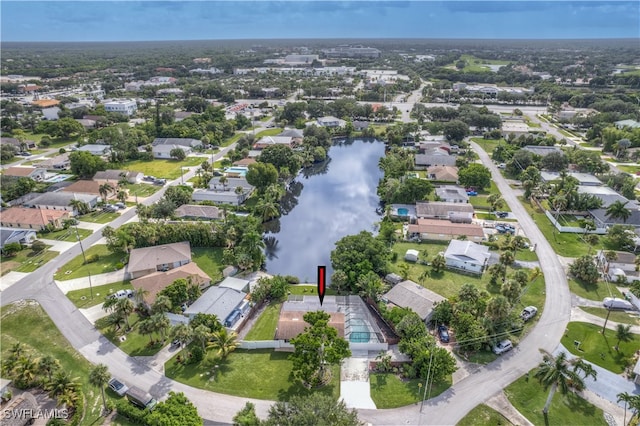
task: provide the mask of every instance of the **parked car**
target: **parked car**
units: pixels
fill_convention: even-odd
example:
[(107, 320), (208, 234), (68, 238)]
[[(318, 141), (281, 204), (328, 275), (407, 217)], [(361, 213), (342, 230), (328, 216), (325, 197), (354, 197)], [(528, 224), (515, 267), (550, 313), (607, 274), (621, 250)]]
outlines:
[(624, 299), (618, 298), (612, 298), (608, 297), (603, 299), (603, 306), (608, 309), (635, 310), (634, 305), (630, 302)]
[(499, 164), (498, 164), (497, 168), (501, 169), (505, 169), (506, 167), (506, 163), (501, 163)]
[(117, 207), (119, 209), (125, 209), (126, 207), (126, 205), (124, 203), (120, 202), (116, 203), (115, 202), (115, 207)]
[(526, 306), (522, 311), (520, 315), (520, 316), (525, 322), (529, 320), (534, 317), (537, 313), (537, 308), (534, 306)]
[(31, 153), (27, 152), (20, 152), (16, 153), (16, 155), (21, 156), (28, 157), (32, 155)]
[(114, 205), (108, 204), (104, 206), (103, 206), (102, 210), (104, 211), (102, 212), (113, 213), (115, 212), (119, 209)]
[(162, 185), (166, 184), (166, 179), (155, 179), (153, 183), (156, 185)]
[(125, 289), (127, 290), (119, 290), (108, 297), (113, 298), (122, 299), (125, 298), (133, 298), (134, 294), (133, 290), (129, 289)]
[(492, 350), (495, 354), (499, 355), (512, 349), (513, 347), (512, 343), (510, 340), (506, 339), (499, 342), (495, 345), (493, 346)]
[(142, 409), (147, 409), (151, 411), (157, 404), (157, 400), (153, 398), (150, 394), (136, 387), (131, 387), (126, 393), (127, 399), (133, 404), (137, 406)]
[(508, 212), (501, 211), (497, 211), (496, 213), (495, 211), (495, 215), (500, 218), (504, 218), (508, 217)]
[(450, 339), (450, 338), (447, 327), (441, 324), (438, 328), (438, 334), (439, 338), (442, 343), (449, 343)]
[(111, 389), (120, 396), (123, 396), (129, 389), (127, 385), (121, 382), (115, 378), (111, 378), (108, 384)]
[(476, 196), (478, 195), (477, 191), (467, 191), (467, 195), (470, 196)]

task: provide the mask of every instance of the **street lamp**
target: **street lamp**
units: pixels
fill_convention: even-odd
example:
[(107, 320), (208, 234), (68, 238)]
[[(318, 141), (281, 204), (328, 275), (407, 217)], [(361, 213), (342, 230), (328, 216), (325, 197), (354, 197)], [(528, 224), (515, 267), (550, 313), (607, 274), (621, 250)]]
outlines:
[[(86, 257), (81, 240), (79, 236), (78, 228), (76, 224), (75, 227), (75, 231), (78, 243), (79, 243), (81, 250), (83, 258), (84, 264), (87, 264)], [(93, 300), (93, 295), (92, 286), (91, 275), (89, 271), (88, 278), (89, 278), (90, 292), (91, 300)]]

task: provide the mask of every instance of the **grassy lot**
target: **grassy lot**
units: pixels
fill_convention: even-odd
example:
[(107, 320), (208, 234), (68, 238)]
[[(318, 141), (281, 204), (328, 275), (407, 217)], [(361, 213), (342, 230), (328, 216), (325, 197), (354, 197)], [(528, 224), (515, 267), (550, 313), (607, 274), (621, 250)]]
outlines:
[[(424, 395), (424, 388), (418, 385), (425, 385), (421, 379), (400, 379), (397, 375), (390, 373), (376, 373), (370, 375), (370, 381), (371, 397), (378, 409), (384, 409), (400, 407), (421, 402)], [(452, 382), (451, 377), (445, 382), (433, 385), (430, 394), (431, 398), (435, 397), (439, 395), (451, 386)]]
[[(40, 306), (33, 302), (24, 303), (20, 302), (6, 306), (1, 308), (2, 326), (2, 332), (0, 338), (0, 345), (2, 358), (6, 357), (11, 346), (19, 342), (23, 343), (35, 357), (51, 355), (59, 361), (63, 370), (70, 372), (72, 378), (76, 378), (80, 383), (85, 399), (85, 412), (81, 425), (85, 426), (102, 424), (103, 419), (100, 415), (102, 404), (101, 396), (97, 388), (89, 384), (88, 380), (91, 364), (72, 347), (60, 332)], [(107, 398), (116, 400), (113, 393), (106, 392)]]
[(124, 187), (128, 190), (129, 197), (136, 197), (134, 196), (143, 197), (147, 197), (153, 194), (162, 188), (162, 186), (158, 185), (139, 183), (141, 184), (128, 184)]
[(617, 164), (616, 167), (617, 168), (624, 172), (628, 173), (633, 174), (635, 175), (636, 173), (640, 172), (640, 167), (636, 166), (620, 165)]
[[(291, 285), (289, 288), (289, 294), (296, 295), (318, 295), (317, 289), (317, 285), (311, 285), (299, 284), (297, 285)], [(334, 295), (337, 293), (333, 289), (327, 288), (325, 292), (326, 295)]]
[(479, 137), (472, 137), (471, 140), (479, 145), (485, 152), (491, 156), (495, 148), (501, 143), (506, 143), (505, 139), (486, 139)]
[(636, 325), (640, 325), (640, 318), (636, 315), (631, 315), (623, 311), (609, 311), (605, 308), (591, 307), (580, 307), (580, 309), (586, 312), (602, 318), (606, 318), (609, 313), (609, 320), (618, 323)]
[(238, 349), (229, 355), (223, 362), (210, 352), (200, 364), (179, 365), (174, 357), (165, 364), (165, 373), (167, 377), (195, 387), (213, 391), (242, 397), (273, 400), (289, 400), (292, 395), (307, 395), (318, 392), (330, 395), (337, 399), (340, 392), (339, 386), (340, 370), (339, 366), (331, 366), (332, 379), (329, 384), (321, 388), (310, 391), (298, 382), (291, 378), (292, 361), (288, 360), (289, 353), (270, 350), (244, 350)]
[(271, 340), (274, 338), (281, 306), (282, 304), (278, 302), (272, 302), (266, 307), (252, 327), (248, 334), (246, 335), (244, 340), (256, 341), (261, 340)]
[[(492, 194), (498, 194), (499, 192), (497, 187), (494, 182), (491, 182), (491, 186), (488, 188), (479, 192), (477, 196), (469, 196), (469, 203), (473, 205), (475, 209), (479, 209), (489, 211), (491, 210), (490, 204), (487, 201), (488, 196)], [(511, 211), (508, 205), (505, 203), (501, 210), (509, 212)]]
[(223, 279), (222, 272), (225, 266), (222, 261), (222, 248), (192, 248), (192, 261), (210, 277), (213, 284)]
[(222, 142), (222, 147), (226, 147), (236, 142), (241, 138), (244, 133), (236, 133), (235, 135)]
[(569, 278), (568, 280), (570, 291), (579, 296), (590, 300), (601, 301), (606, 297), (617, 297), (621, 298), (622, 296), (620, 292), (615, 285), (606, 283), (601, 281), (595, 284), (588, 284), (580, 280)]
[[(465, 67), (460, 71), (467, 72), (491, 72), (491, 69), (485, 65), (506, 65), (510, 63), (509, 61), (493, 60), (484, 59), (478, 58), (472, 55), (463, 54), (459, 60), (465, 61)], [(446, 67), (456, 69), (455, 63), (449, 65)]]
[(121, 215), (118, 213), (111, 213), (99, 211), (98, 211), (80, 216), (78, 216), (78, 220), (86, 222), (96, 223), (103, 224), (109, 223), (119, 217)]
[(256, 141), (265, 136), (275, 136), (281, 133), (282, 133), (282, 129), (278, 128), (271, 128), (257, 133), (255, 139)]
[[(66, 295), (75, 306), (79, 308), (87, 308), (103, 303), (107, 295), (114, 293), (119, 290), (129, 289), (133, 289), (133, 287), (128, 280), (125, 281), (107, 284), (84, 289), (69, 291)], [(93, 292), (93, 299), (91, 299), (91, 292)]]
[(82, 240), (94, 233), (90, 230), (77, 228), (77, 235), (76, 233), (76, 229), (75, 227), (47, 233), (41, 232), (37, 232), (37, 237), (41, 239), (58, 240), (58, 241), (77, 242), (78, 235), (81, 241)]
[[(133, 329), (128, 332), (124, 332), (124, 324), (121, 330), (116, 330), (111, 326), (104, 326), (104, 318), (99, 320), (95, 324), (99, 331), (116, 346), (129, 355), (134, 356), (151, 356), (157, 353), (166, 344), (161, 341), (154, 340), (154, 344), (151, 345), (149, 336), (138, 333), (137, 326), (140, 319), (136, 312), (129, 316), (128, 322)], [(157, 335), (153, 335), (154, 339), (157, 339)], [(123, 336), (127, 339), (121, 340)]]
[[(559, 255), (567, 257), (579, 257), (585, 255), (589, 252), (589, 246), (581, 238), (582, 234), (565, 233), (561, 233), (556, 230), (554, 234), (555, 228), (544, 213), (536, 212), (530, 203), (521, 199), (523, 205), (529, 213), (556, 253)], [(592, 253), (602, 247), (602, 243), (600, 242), (592, 248)]]
[[(617, 374), (624, 372), (625, 367), (632, 365), (632, 358), (635, 352), (640, 349), (640, 340), (638, 335), (634, 335), (634, 339), (630, 342), (620, 342), (618, 351), (613, 347), (618, 343), (615, 335), (615, 331), (606, 329), (604, 335), (601, 333), (602, 327), (594, 324), (578, 322), (570, 322), (568, 325), (561, 342), (571, 353)], [(581, 342), (579, 351), (574, 344), (575, 340)]]
[[(90, 263), (85, 265), (83, 256), (80, 255), (61, 267), (54, 275), (54, 279), (63, 281), (88, 276), (89, 274), (94, 275), (110, 272), (117, 270), (117, 264), (123, 262), (123, 255), (119, 253), (114, 254), (109, 251), (106, 245), (95, 245), (85, 250), (85, 256), (88, 257), (94, 255), (100, 256), (96, 262)], [(72, 271), (67, 273), (67, 271)]]
[(12, 271), (21, 272), (33, 272), (41, 266), (58, 256), (60, 252), (47, 250), (37, 253), (35, 253), (28, 249), (23, 249), (13, 257), (8, 257), (2, 256), (0, 259), (0, 276)]
[[(53, 138), (51, 140), (51, 144), (47, 147), (42, 149), (51, 149), (65, 147), (66, 145), (73, 144), (77, 143), (79, 139), (79, 136), (75, 136), (70, 138), (61, 138), (63, 139)], [(29, 132), (25, 132), (25, 138), (28, 140), (32, 140), (39, 144), (43, 137), (48, 135), (43, 133), (41, 134), (34, 134)]]
[(466, 415), (456, 426), (492, 426), (499, 425), (512, 426), (513, 424), (498, 412), (486, 405), (482, 404), (477, 406)]
[(531, 370), (530, 375), (525, 375), (507, 387), (504, 391), (510, 402), (528, 419), (535, 425), (599, 425), (606, 426), (602, 410), (598, 408), (571, 392), (564, 395), (560, 392), (556, 392), (552, 400), (548, 415), (548, 422), (545, 421), (542, 411), (548, 395), (548, 390), (541, 386), (537, 380), (533, 378), (535, 370)]
[(200, 165), (205, 160), (200, 157), (188, 157), (181, 161), (166, 159), (155, 159), (151, 161), (137, 160), (127, 162), (125, 165), (120, 166), (121, 169), (141, 172), (145, 175), (150, 175), (158, 178), (175, 179), (181, 177), (181, 167), (191, 167)]

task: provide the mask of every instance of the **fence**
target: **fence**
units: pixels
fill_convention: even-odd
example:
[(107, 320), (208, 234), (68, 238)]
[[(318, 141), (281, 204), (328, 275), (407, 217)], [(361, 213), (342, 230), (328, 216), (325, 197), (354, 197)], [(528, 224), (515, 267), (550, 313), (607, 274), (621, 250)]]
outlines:
[(546, 216), (556, 228), (559, 232), (572, 233), (582, 233), (595, 234), (602, 235), (607, 234), (606, 228), (596, 228), (595, 230), (585, 231), (585, 229), (580, 227), (569, 227), (560, 225), (553, 216), (548, 210), (544, 210)]
[(283, 348), (286, 349), (293, 349), (294, 347), (292, 344), (288, 343), (283, 340), (274, 340), (252, 341), (248, 341), (244, 340), (240, 341), (239, 348), (244, 349), (252, 350), (253, 349), (279, 349)]

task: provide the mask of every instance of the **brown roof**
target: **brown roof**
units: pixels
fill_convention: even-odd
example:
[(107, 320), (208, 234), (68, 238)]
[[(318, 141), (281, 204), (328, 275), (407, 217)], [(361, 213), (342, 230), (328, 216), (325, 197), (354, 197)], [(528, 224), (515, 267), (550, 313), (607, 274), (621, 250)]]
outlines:
[(435, 174), (435, 180), (452, 181), (458, 181), (458, 168), (453, 166), (433, 166), (428, 168), (427, 169), (427, 175)]
[(181, 261), (186, 259), (191, 260), (190, 242), (186, 242), (175, 243), (136, 249), (131, 251), (128, 267), (128, 271), (131, 273), (138, 271), (143, 271), (156, 268), (159, 265), (167, 264)]
[(233, 165), (236, 166), (247, 166), (251, 164), (253, 164), (257, 162), (254, 158), (248, 158), (248, 157), (234, 162)]
[(60, 101), (53, 99), (40, 99), (42, 100), (37, 100), (32, 102), (33, 105), (41, 107), (47, 107), (56, 106), (60, 104)]
[(12, 207), (0, 212), (0, 222), (7, 224), (11, 223), (27, 225), (45, 225), (53, 221), (68, 217), (69, 217), (69, 211), (30, 208), (16, 207)]
[[(304, 321), (303, 317), (306, 312), (298, 311), (283, 311), (281, 310), (276, 331), (275, 338), (277, 340), (290, 340), (304, 331), (305, 327), (310, 326), (309, 324)], [(345, 320), (344, 313), (337, 312), (330, 313), (329, 325), (337, 330), (340, 337), (344, 337), (344, 330)]]
[(7, 176), (26, 177), (30, 176), (33, 172), (37, 170), (37, 168), (33, 167), (9, 167), (3, 171), (3, 174)]
[(475, 224), (453, 223), (448, 221), (433, 219), (418, 219), (416, 225), (409, 225), (408, 229), (409, 233), (443, 234), (444, 235), (456, 236), (465, 235), (471, 237), (484, 237), (484, 232), (481, 226)]
[(150, 293), (144, 298), (148, 304), (152, 304), (155, 300), (158, 293), (178, 279), (191, 279), (191, 282), (200, 286), (204, 286), (210, 283), (211, 279), (207, 274), (198, 267), (195, 263), (192, 262), (185, 265), (170, 270), (165, 272), (158, 272), (150, 274), (140, 278), (134, 279), (131, 283), (135, 289), (141, 288), (146, 290)]
[(91, 180), (80, 180), (62, 189), (62, 191), (67, 192), (96, 195), (100, 195), (99, 188), (102, 185), (99, 182)]
[(418, 217), (441, 217), (446, 218), (452, 213), (474, 213), (474, 209), (473, 205), (466, 203), (433, 202), (416, 202), (416, 212)]
[(220, 211), (217, 207), (213, 206), (197, 205), (192, 205), (186, 204), (181, 206), (176, 209), (175, 214), (178, 217), (191, 217), (198, 218), (219, 219), (221, 215)]

